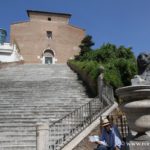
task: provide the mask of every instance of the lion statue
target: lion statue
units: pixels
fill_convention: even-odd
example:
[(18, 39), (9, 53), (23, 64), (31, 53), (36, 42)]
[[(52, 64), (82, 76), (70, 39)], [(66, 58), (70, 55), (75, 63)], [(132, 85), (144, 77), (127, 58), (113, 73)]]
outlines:
[(137, 61), (139, 73), (140, 76), (142, 74), (146, 71), (150, 71), (150, 54), (144, 53), (143, 53), (139, 54), (139, 56), (137, 57)]
[(133, 85), (149, 85), (150, 83), (150, 54), (145, 53), (141, 53), (137, 58), (138, 71), (139, 75), (135, 75), (133, 79), (131, 79), (132, 86)]

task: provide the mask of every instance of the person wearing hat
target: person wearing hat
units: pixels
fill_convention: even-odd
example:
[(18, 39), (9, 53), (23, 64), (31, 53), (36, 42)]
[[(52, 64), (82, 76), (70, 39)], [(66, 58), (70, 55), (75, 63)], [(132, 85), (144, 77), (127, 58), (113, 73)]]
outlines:
[(100, 139), (100, 141), (97, 141), (98, 145), (97, 149), (95, 150), (120, 150), (121, 146), (121, 141), (115, 133), (113, 129), (112, 130), (111, 125), (108, 119), (106, 117), (104, 120), (103, 118), (102, 125), (103, 128), (102, 133)]
[(116, 126), (113, 122), (113, 116), (110, 115), (106, 117), (109, 121), (112, 129), (113, 129), (116, 135), (116, 137), (117, 135), (122, 142), (123, 142), (123, 140), (120, 132), (117, 126), (117, 124)]

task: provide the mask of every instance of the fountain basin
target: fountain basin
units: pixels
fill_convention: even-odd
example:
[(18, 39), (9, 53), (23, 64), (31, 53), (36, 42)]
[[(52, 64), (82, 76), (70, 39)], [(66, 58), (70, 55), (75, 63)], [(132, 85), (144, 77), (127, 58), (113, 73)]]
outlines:
[(123, 102), (120, 106), (120, 107), (126, 114), (128, 122), (130, 129), (137, 132), (141, 134), (141, 133), (145, 133), (146, 131), (150, 131), (150, 86), (148, 85), (135, 85), (131, 86), (128, 86), (120, 88), (116, 90), (117, 95), (123, 100)]

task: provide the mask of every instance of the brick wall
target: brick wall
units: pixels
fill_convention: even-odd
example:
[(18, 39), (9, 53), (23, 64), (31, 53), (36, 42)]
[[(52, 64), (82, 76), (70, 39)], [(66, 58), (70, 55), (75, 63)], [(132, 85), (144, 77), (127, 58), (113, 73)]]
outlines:
[[(11, 25), (11, 42), (16, 41), (18, 41), (17, 42), (19, 46), (21, 55), (23, 56), (25, 64), (26, 63), (41, 63), (42, 53), (43, 55), (44, 50), (48, 49), (52, 49), (55, 53), (55, 57), (58, 61), (55, 63), (66, 63), (68, 59), (73, 57), (78, 54), (80, 50), (78, 46), (79, 46), (81, 41), (84, 37), (86, 32), (82, 29), (69, 25), (67, 21), (64, 20), (66, 19), (63, 15), (61, 19), (61, 17), (56, 15), (55, 17), (51, 16), (56, 19), (49, 21), (47, 19), (43, 19), (43, 17), (49, 17), (45, 14), (42, 16), (38, 14), (37, 13), (37, 18), (35, 13), (33, 18), (35, 19), (32, 19), (28, 22), (17, 23)], [(52, 31), (52, 39), (48, 39), (47, 35), (47, 31)]]

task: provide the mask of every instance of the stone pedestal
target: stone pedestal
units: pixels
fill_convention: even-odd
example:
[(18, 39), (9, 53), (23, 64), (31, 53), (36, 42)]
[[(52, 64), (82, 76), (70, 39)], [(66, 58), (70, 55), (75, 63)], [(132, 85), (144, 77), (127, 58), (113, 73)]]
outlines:
[(116, 91), (120, 98), (123, 99), (124, 103), (120, 106), (122, 110), (126, 113), (127, 118), (130, 129), (139, 133), (144, 133), (148, 131), (150, 131), (150, 85), (138, 85), (136, 86), (128, 86), (117, 89)]
[(37, 135), (37, 145), (36, 150), (49, 150), (49, 125), (45, 123), (46, 124), (41, 124), (37, 125), (37, 129), (36, 127), (37, 133), (36, 132)]
[(123, 110), (126, 114), (128, 122), (130, 129), (137, 132), (138, 134), (127, 143), (129, 147), (130, 150), (150, 150), (150, 136), (145, 134), (149, 131), (150, 131), (150, 54), (145, 53), (141, 53), (138, 57), (137, 59), (138, 69), (139, 75), (137, 75), (132, 79), (131, 80), (132, 85), (130, 86), (122, 87), (117, 89), (116, 92), (119, 97), (123, 100), (122, 107)]

